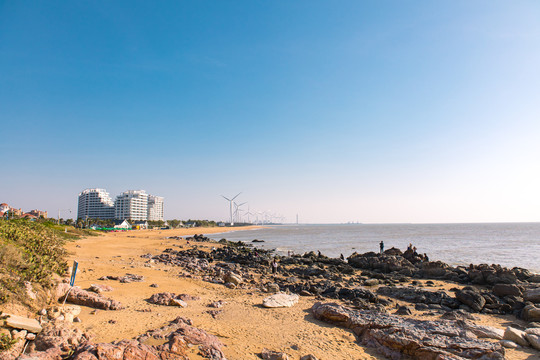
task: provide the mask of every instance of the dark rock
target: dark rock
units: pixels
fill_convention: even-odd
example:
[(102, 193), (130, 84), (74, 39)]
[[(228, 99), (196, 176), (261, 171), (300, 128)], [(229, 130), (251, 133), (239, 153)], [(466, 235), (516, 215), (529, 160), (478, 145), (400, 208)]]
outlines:
[(451, 273), (450, 267), (446, 264), (440, 261), (436, 261), (434, 262), (425, 262), (421, 263), (420, 268), (424, 277), (442, 278), (446, 276)]
[(405, 269), (416, 270), (415, 266), (409, 261), (402, 256), (370, 253), (361, 254), (355, 253), (347, 258), (349, 265), (359, 269), (376, 270), (386, 273), (398, 271)]
[(409, 287), (394, 286), (390, 287), (381, 287), (377, 290), (377, 294), (387, 296), (414, 303), (435, 304), (439, 305), (443, 304), (450, 308), (456, 308), (460, 305), (454, 299), (442, 291), (433, 291)]
[(533, 305), (526, 305), (521, 311), (521, 318), (527, 321), (532, 322), (536, 322), (540, 321), (540, 308), (537, 307)]
[(406, 306), (401, 306), (393, 313), (396, 315), (411, 315), (412, 313), (412, 311), (410, 307)]
[(479, 293), (473, 290), (468, 289), (464, 289), (456, 292), (456, 299), (462, 303), (468, 306), (475, 311), (481, 311), (486, 303), (486, 299)]
[(468, 275), (472, 282), (476, 284), (483, 285), (488, 284), (492, 285), (500, 283), (511, 284), (515, 284), (518, 278), (515, 273), (511, 270), (504, 268), (499, 265), (493, 265), (481, 264), (479, 265), (472, 265), (469, 267), (469, 271)]
[(477, 317), (473, 315), (468, 312), (461, 310), (452, 310), (454, 311), (445, 312), (441, 317), (441, 319), (452, 320), (478, 320), (478, 317)]
[(535, 303), (540, 303), (540, 288), (535, 288), (533, 289), (528, 289), (524, 291), (523, 297), (525, 301), (529, 301)]
[(496, 295), (502, 297), (509, 295), (511, 295), (521, 297), (522, 293), (518, 286), (514, 284), (495, 284), (493, 287), (492, 292)]

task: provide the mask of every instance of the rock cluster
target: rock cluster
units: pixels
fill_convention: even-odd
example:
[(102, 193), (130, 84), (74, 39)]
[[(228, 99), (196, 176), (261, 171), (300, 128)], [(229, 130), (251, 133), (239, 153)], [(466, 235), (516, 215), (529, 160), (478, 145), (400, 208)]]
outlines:
[(62, 283), (58, 286), (57, 293), (59, 302), (63, 302), (67, 293), (67, 302), (74, 304), (81, 305), (104, 310), (119, 310), (124, 308), (121, 303), (113, 299), (107, 298), (99, 294), (81, 289), (76, 286), (72, 288), (67, 283)]
[(432, 321), (410, 319), (367, 310), (353, 310), (334, 303), (315, 303), (311, 309), (316, 319), (351, 329), (357, 336), (362, 344), (375, 348), (383, 355), (393, 359), (402, 359), (407, 356), (419, 359), (504, 359), (504, 349), (500, 344), (479, 340), (457, 321), (444, 320)]
[[(43, 330), (36, 338), (28, 353), (20, 356), (18, 360), (59, 360), (63, 359), (76, 360), (136, 360), (140, 359), (151, 360), (189, 360), (187, 354), (190, 346), (197, 345), (200, 353), (204, 358), (215, 360), (226, 360), (222, 350), (223, 345), (216, 337), (192, 326), (191, 321), (178, 317), (167, 325), (159, 329), (151, 331), (134, 339), (108, 343), (93, 343), (88, 336), (66, 322), (52, 322), (46, 325)], [(163, 345), (147, 345), (146, 342), (151, 338), (165, 340)]]
[(145, 281), (144, 276), (140, 275), (132, 274), (128, 273), (123, 276), (119, 276), (109, 275), (100, 277), (98, 280), (116, 280), (122, 283), (126, 283), (139, 282)]
[(186, 301), (194, 300), (198, 300), (200, 298), (186, 294), (178, 294), (167, 292), (163, 292), (161, 293), (157, 293), (151, 296), (148, 300), (149, 303), (160, 305), (173, 306), (186, 307), (187, 305)]

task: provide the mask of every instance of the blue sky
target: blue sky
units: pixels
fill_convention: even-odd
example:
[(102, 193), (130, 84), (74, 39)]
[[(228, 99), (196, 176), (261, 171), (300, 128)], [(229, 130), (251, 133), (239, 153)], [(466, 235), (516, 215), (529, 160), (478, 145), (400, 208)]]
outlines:
[(540, 185), (540, 4), (535, 1), (415, 1), (266, 1), (109, 2), (105, 1), (50, 2), (0, 1), (0, 99), (2, 170), (0, 201), (28, 210), (38, 207), (56, 215), (57, 209), (76, 208), (77, 193), (88, 187), (106, 188), (114, 196), (126, 189), (141, 189), (165, 197), (165, 218), (227, 219), (228, 205), (220, 196), (243, 192), (239, 200), (249, 202), (251, 209), (281, 213), (291, 222), (297, 213), (304, 222), (442, 222), (539, 221)]

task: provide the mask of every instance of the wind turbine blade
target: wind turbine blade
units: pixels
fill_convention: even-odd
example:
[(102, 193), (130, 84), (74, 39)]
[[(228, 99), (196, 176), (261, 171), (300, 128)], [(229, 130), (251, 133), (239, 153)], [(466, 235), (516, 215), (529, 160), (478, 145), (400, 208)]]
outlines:
[(241, 192), (239, 193), (230, 200), (233, 200), (241, 194), (243, 192)]
[[(226, 197), (222, 195), (221, 196), (228, 201), (232, 201), (233, 200), (229, 199)], [(233, 197), (233, 199), (234, 199), (234, 198)]]

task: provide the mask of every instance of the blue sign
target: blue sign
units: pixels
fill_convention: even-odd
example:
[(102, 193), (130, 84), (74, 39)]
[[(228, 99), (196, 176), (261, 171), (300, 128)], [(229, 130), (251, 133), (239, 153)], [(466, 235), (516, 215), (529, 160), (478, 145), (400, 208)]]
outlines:
[(73, 266), (70, 282), (70, 286), (74, 286), (76, 274), (78, 266), (78, 262), (76, 261), (74, 261)]

